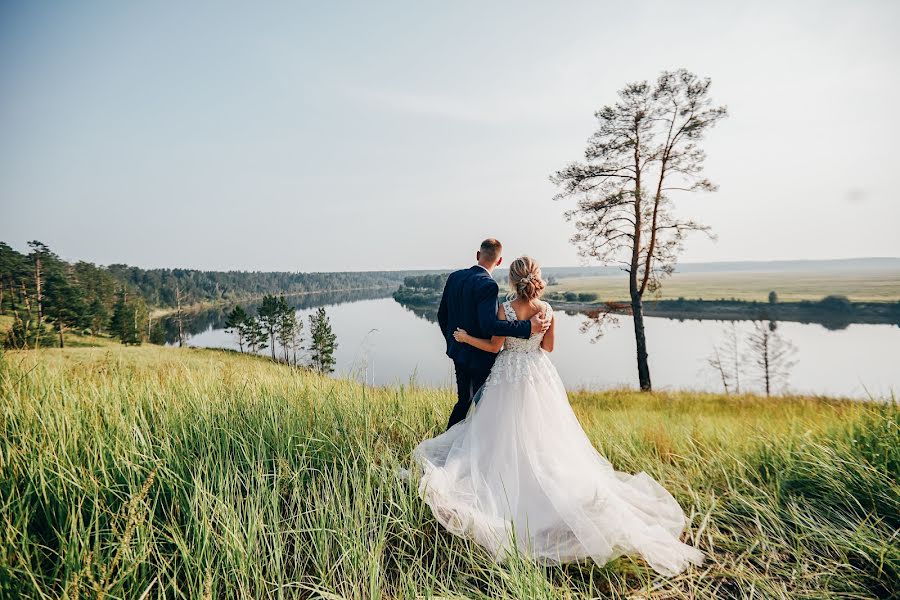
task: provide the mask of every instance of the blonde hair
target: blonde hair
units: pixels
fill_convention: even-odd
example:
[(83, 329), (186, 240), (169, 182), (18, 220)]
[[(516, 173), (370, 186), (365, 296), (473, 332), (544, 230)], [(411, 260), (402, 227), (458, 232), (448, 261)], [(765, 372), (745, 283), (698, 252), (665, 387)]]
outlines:
[(511, 294), (524, 300), (530, 301), (540, 296), (544, 289), (546, 284), (541, 278), (540, 266), (538, 262), (529, 256), (523, 256), (514, 260), (509, 267), (509, 275)]

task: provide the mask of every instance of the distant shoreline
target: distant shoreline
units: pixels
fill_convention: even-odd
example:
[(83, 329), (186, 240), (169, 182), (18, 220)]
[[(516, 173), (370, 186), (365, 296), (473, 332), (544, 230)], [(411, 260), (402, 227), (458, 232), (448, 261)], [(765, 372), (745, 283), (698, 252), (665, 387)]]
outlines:
[[(683, 320), (763, 320), (796, 322), (840, 326), (850, 324), (883, 324), (900, 325), (900, 302), (849, 302), (844, 310), (831, 310), (811, 301), (767, 303), (762, 302), (718, 300), (660, 300), (643, 302), (644, 315)], [(548, 301), (556, 309), (586, 314), (601, 311), (623, 314), (629, 314), (628, 302), (610, 302), (616, 308), (611, 308), (606, 304), (594, 304)]]
[[(241, 297), (194, 303), (182, 307), (182, 311), (187, 314), (195, 313), (213, 308), (260, 301), (265, 295), (283, 295), (287, 298), (314, 295), (355, 292), (364, 291), (392, 290), (395, 286), (377, 286), (375, 287), (361, 287), (295, 292), (279, 294), (257, 294)], [(169, 307), (165, 308), (155, 308), (150, 313), (150, 318), (163, 318), (171, 316), (178, 312), (177, 307)]]
[[(900, 325), (900, 301), (838, 303), (832, 306), (821, 302), (807, 301), (770, 303), (754, 301), (728, 300), (678, 300), (646, 300), (643, 305), (645, 316), (684, 320), (746, 321), (758, 320), (809, 323), (818, 323), (830, 329), (841, 329), (850, 324), (873, 324)], [(555, 309), (571, 314), (582, 314), (586, 316), (602, 313), (623, 315), (630, 314), (629, 301), (585, 302), (572, 302), (548, 299), (548, 303)], [(437, 309), (439, 298), (398, 298), (395, 294), (395, 301), (426, 316)]]

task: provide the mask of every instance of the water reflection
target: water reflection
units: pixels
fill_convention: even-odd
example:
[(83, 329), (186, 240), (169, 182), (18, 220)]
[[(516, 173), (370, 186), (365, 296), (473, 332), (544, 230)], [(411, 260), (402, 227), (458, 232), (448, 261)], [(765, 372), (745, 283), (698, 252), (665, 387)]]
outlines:
[[(436, 307), (400, 306), (386, 291), (297, 297), (289, 299), (304, 321), (316, 306), (325, 305), (338, 341), (336, 374), (379, 385), (415, 382), (422, 384), (450, 387), (453, 367), (444, 353), (444, 342), (436, 324)], [(777, 321), (777, 331), (797, 347), (797, 364), (791, 372), (788, 387), (791, 391), (813, 394), (887, 398), (900, 386), (900, 376), (894, 364), (900, 347), (900, 328), (890, 325), (852, 323), (837, 331), (824, 324)], [(557, 310), (557, 345), (552, 357), (568, 389), (586, 388), (603, 389), (618, 386), (636, 387), (634, 336), (628, 314), (616, 315), (620, 322), (604, 326), (604, 335), (592, 344), (593, 334), (582, 332), (583, 326), (592, 319), (581, 313)], [(740, 321), (646, 316), (645, 321), (654, 389), (687, 389), (721, 391), (720, 380), (709, 367), (708, 358), (715, 345), (722, 342), (723, 325), (733, 322), (744, 340), (753, 332), (753, 321)], [(238, 349), (234, 336), (223, 331), (226, 307), (202, 312), (186, 325), (191, 333), (188, 345)], [(760, 391), (757, 383), (748, 381), (747, 391)]]
[[(369, 289), (360, 290), (310, 293), (285, 297), (289, 305), (298, 311), (325, 306), (337, 305), (365, 300), (385, 298), (390, 296), (391, 289)], [(224, 330), (227, 316), (235, 304), (218, 306), (189, 312), (184, 319), (185, 334), (189, 337), (211, 330)], [(174, 315), (167, 315), (162, 321), (166, 344), (178, 344), (178, 325)], [(261, 300), (239, 303), (251, 315), (256, 313)]]
[[(777, 322), (786, 321), (807, 324), (817, 324), (829, 330), (836, 331), (846, 329), (852, 324), (879, 324), (900, 326), (900, 303), (860, 303), (852, 304), (840, 297), (829, 297), (817, 302), (797, 302), (770, 304), (766, 303), (721, 300), (717, 301), (673, 300), (647, 301), (644, 305), (644, 316), (668, 318), (680, 321), (760, 321)], [(630, 316), (630, 305), (621, 303), (606, 303), (600, 306), (581, 309), (571, 309), (564, 303), (561, 310), (567, 315), (584, 317), (583, 330), (596, 336), (602, 335), (606, 325), (617, 325), (620, 316)], [(437, 322), (437, 305), (415, 304), (397, 300), (399, 304), (417, 316), (432, 322)]]

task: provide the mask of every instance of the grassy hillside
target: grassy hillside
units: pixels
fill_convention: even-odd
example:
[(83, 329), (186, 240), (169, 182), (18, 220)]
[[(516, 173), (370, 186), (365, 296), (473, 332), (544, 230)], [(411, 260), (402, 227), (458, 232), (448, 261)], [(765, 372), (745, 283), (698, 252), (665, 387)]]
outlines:
[[(661, 290), (660, 298), (671, 299), (682, 297), (689, 299), (702, 298), (708, 300), (723, 298), (729, 299), (767, 301), (769, 291), (776, 291), (781, 301), (820, 300), (825, 296), (834, 294), (847, 296), (851, 301), (895, 301), (900, 299), (900, 269), (836, 272), (742, 272), (676, 273), (665, 281)], [(549, 291), (595, 292), (603, 300), (623, 300), (628, 298), (627, 280), (624, 274), (619, 275), (563, 278), (559, 280), (559, 285), (550, 287)]]
[(546, 568), (518, 559), (497, 566), (475, 546), (441, 531), (413, 487), (394, 477), (418, 441), (441, 431), (451, 404), (450, 391), (396, 387), (375, 390), (224, 351), (111, 346), (7, 353), (0, 358), (0, 516), (0, 597), (239, 597), (412, 598), (419, 597), (582, 598), (855, 598), (890, 597), (900, 578), (900, 413), (898, 407), (807, 398), (766, 399), (693, 394), (585, 393), (571, 396), (575, 411), (595, 445), (621, 470), (649, 472), (672, 492), (692, 518), (685, 538), (709, 554), (707, 565), (672, 579), (657, 578), (641, 561), (625, 557), (602, 567), (589, 564)]

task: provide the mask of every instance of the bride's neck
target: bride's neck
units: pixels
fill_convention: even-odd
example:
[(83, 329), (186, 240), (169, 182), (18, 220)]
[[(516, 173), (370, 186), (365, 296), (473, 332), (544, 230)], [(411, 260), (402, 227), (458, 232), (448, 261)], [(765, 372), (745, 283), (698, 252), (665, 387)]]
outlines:
[(540, 308), (539, 299), (535, 298), (530, 300), (526, 300), (520, 297), (516, 296), (513, 300), (513, 302), (519, 302), (520, 306), (527, 307), (536, 308), (534, 309)]

